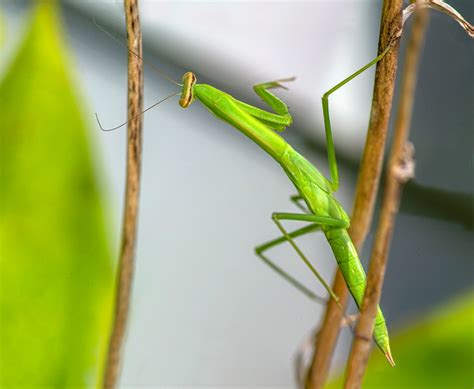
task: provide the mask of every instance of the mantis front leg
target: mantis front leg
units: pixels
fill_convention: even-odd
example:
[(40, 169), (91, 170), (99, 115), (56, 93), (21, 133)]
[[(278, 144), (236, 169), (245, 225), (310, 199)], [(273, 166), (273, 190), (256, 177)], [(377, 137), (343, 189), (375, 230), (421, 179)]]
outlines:
[(295, 77), (268, 82), (255, 85), (254, 90), (259, 97), (273, 109), (275, 113), (271, 113), (243, 102), (235, 99), (235, 102), (240, 108), (272, 129), (279, 132), (283, 131), (288, 126), (292, 124), (292, 118), (288, 110), (288, 106), (280, 99), (268, 90), (269, 89), (280, 87), (280, 88), (287, 89), (281, 82), (293, 81)]

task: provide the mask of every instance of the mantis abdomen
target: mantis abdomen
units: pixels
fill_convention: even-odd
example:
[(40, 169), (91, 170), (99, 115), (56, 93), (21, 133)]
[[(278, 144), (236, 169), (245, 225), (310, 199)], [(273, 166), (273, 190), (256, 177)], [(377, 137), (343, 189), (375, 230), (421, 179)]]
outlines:
[[(359, 309), (363, 299), (366, 284), (366, 275), (359, 259), (358, 254), (346, 229), (328, 229), (322, 228), (330, 245), (347, 286)], [(377, 315), (375, 320), (373, 336), (376, 343), (383, 352), (389, 351), (389, 340), (387, 335), (388, 331), (386, 325), (385, 320), (380, 308), (378, 307)]]
[[(300, 195), (308, 207), (309, 215), (302, 216), (288, 215), (283, 215), (284, 219), (302, 220), (315, 223), (325, 235), (327, 240), (331, 247), (346, 284), (358, 307), (361, 306), (366, 285), (366, 275), (361, 263), (357, 252), (347, 230), (350, 224), (350, 219), (341, 205), (333, 195), (331, 185), (318, 170), (304, 157), (288, 145), (279, 161), (285, 172), (294, 184)], [(393, 362), (390, 351), (388, 333), (383, 315), (379, 306), (374, 326), (373, 336), (376, 343), (392, 364)]]

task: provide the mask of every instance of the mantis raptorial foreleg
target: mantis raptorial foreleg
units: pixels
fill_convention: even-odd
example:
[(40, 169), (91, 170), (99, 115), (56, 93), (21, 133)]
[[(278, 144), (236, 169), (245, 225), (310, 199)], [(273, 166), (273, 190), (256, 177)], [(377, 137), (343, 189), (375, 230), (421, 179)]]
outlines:
[(272, 93), (267, 90), (273, 88), (278, 88), (288, 89), (279, 82), (291, 81), (295, 78), (288, 78), (254, 85), (254, 90), (259, 97), (273, 109), (275, 113), (271, 113), (241, 101), (235, 100), (235, 102), (239, 108), (268, 126), (268, 127), (280, 132), (284, 130), (288, 126), (292, 124), (292, 119), (290, 114), (289, 114), (287, 105)]
[(263, 101), (268, 103), (277, 114), (284, 116), (289, 116), (288, 106), (281, 100), (268, 91), (268, 89), (277, 88), (282, 88), (287, 90), (288, 88), (280, 83), (285, 82), (290, 82), (295, 80), (295, 77), (291, 77), (283, 79), (257, 84), (253, 88), (256, 94), (260, 96)]

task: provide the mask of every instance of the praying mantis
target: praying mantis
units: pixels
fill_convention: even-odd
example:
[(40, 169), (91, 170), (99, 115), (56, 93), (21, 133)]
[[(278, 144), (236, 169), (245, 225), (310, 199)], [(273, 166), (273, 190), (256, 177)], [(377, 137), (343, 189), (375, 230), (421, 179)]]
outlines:
[[(280, 83), (292, 81), (293, 77), (254, 85), (254, 92), (276, 112), (271, 113), (238, 100), (226, 93), (206, 84), (197, 84), (196, 76), (191, 72), (184, 73), (182, 92), (179, 104), (182, 108), (188, 108), (196, 98), (212, 113), (247, 136), (278, 162), (299, 193), (291, 198), (305, 213), (291, 213), (275, 212), (271, 216), (282, 236), (259, 246), (255, 250), (258, 257), (291, 284), (310, 297), (315, 297), (310, 290), (271, 261), (264, 253), (267, 249), (288, 241), (300, 258), (322, 284), (333, 299), (338, 303), (338, 298), (323, 278), (310, 262), (295, 242), (293, 238), (318, 230), (323, 232), (331, 248), (348, 287), (358, 307), (361, 305), (366, 284), (366, 276), (357, 252), (347, 231), (350, 224), (350, 218), (333, 195), (339, 188), (338, 172), (329, 114), (329, 96), (337, 90), (382, 59), (390, 48), (390, 44), (380, 55), (332, 88), (323, 95), (322, 102), (330, 176), (330, 181), (325, 177), (305, 158), (275, 132), (280, 132), (292, 124), (292, 118), (285, 103), (268, 90), (274, 88), (286, 88)], [(395, 364), (391, 354), (388, 332), (383, 314), (379, 306), (374, 326), (374, 340), (392, 366)], [(289, 232), (281, 225), (283, 220), (310, 222), (308, 226)], [(304, 202), (307, 208), (301, 206), (300, 201)]]
[[(400, 37), (401, 28), (392, 38), (386, 48), (373, 60), (323, 94), (322, 102), (330, 180), (325, 177), (306, 159), (294, 149), (278, 133), (292, 124), (292, 118), (285, 103), (268, 90), (275, 88), (286, 88), (282, 83), (292, 81), (293, 77), (255, 85), (254, 89), (257, 95), (272, 108), (274, 114), (238, 100), (226, 93), (206, 84), (197, 84), (197, 77), (191, 72), (184, 73), (181, 84), (174, 81), (157, 69), (167, 79), (182, 88), (179, 103), (182, 108), (187, 108), (197, 99), (213, 114), (244, 134), (258, 145), (277, 162), (294, 185), (298, 193), (290, 198), (304, 213), (272, 213), (272, 219), (283, 236), (261, 245), (255, 249), (257, 256), (288, 282), (312, 299), (318, 299), (313, 292), (271, 261), (264, 253), (274, 246), (288, 242), (296, 252), (300, 258), (326, 289), (329, 294), (341, 308), (337, 297), (293, 240), (298, 237), (319, 230), (323, 232), (329, 244), (350, 292), (359, 308), (361, 304), (366, 286), (366, 276), (353, 243), (347, 231), (351, 220), (334, 196), (339, 186), (338, 172), (329, 113), (329, 96), (379, 61), (386, 55), (393, 43), (393, 38)], [(418, 7), (428, 7), (440, 10), (451, 16), (473, 37), (473, 27), (456, 11), (441, 0), (411, 3), (403, 12), (402, 26), (411, 13)], [(380, 307), (378, 307), (373, 332), (374, 341), (382, 351), (391, 365), (395, 365), (390, 348), (388, 330)], [(311, 223), (290, 233), (282, 225), (283, 220), (303, 221)], [(144, 110), (140, 115), (162, 102), (180, 93), (178, 92), (163, 99)], [(107, 130), (99, 124), (103, 131), (115, 130), (128, 122)], [(129, 49), (131, 53), (143, 60), (140, 56)]]
[[(317, 298), (313, 292), (271, 261), (264, 253), (269, 249), (277, 245), (288, 242), (296, 252), (300, 258), (338, 304), (338, 298), (323, 278), (295, 242), (294, 238), (319, 230), (323, 232), (331, 248), (348, 287), (358, 307), (361, 305), (366, 284), (366, 276), (357, 252), (347, 231), (350, 224), (350, 218), (333, 195), (339, 188), (338, 171), (329, 114), (329, 96), (337, 90), (382, 59), (391, 47), (390, 43), (380, 55), (329, 90), (323, 95), (322, 102), (330, 176), (329, 180), (278, 134), (292, 124), (292, 118), (285, 103), (268, 90), (276, 88), (287, 88), (281, 83), (293, 81), (294, 77), (254, 85), (254, 92), (275, 111), (272, 113), (238, 100), (232, 96), (208, 84), (198, 84), (194, 73), (186, 72), (182, 78), (182, 84), (178, 84), (166, 76), (172, 82), (182, 87), (179, 105), (183, 108), (189, 107), (195, 100), (199, 100), (210, 112), (247, 136), (278, 162), (287, 176), (293, 183), (298, 193), (290, 198), (304, 213), (290, 213), (276, 212), (272, 214), (272, 220), (280, 231), (282, 236), (256, 247), (255, 253), (261, 260), (291, 284), (313, 300)], [(384, 354), (391, 365), (395, 364), (391, 354), (388, 331), (382, 312), (379, 306), (376, 318), (373, 335), (375, 342)], [(291, 220), (311, 223), (306, 226), (291, 232), (287, 231), (281, 223), (285, 220)], [(178, 94), (174, 93), (144, 110), (142, 114), (162, 102)], [(105, 130), (97, 117), (101, 129), (105, 131), (115, 130), (127, 123)]]

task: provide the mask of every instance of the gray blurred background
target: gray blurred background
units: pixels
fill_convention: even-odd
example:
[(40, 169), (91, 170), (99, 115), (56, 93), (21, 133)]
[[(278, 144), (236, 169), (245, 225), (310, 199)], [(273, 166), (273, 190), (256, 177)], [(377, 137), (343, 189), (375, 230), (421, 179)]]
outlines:
[[(174, 98), (146, 114), (140, 225), (133, 301), (121, 380), (122, 386), (294, 387), (293, 358), (303, 340), (319, 322), (323, 310), (284, 282), (255, 258), (253, 247), (279, 234), (270, 218), (272, 211), (295, 211), (288, 199), (296, 191), (277, 165), (254, 144), (225, 123), (214, 118), (199, 102), (183, 111)], [(296, 75), (296, 81), (288, 85), (291, 90), (276, 93), (289, 104), (295, 123), (283, 136), (322, 171), (327, 172), (320, 99), (323, 93), (375, 56), (381, 4), (375, 1), (239, 2), (171, 2), (141, 1), (145, 58), (178, 80), (186, 69), (196, 72), (200, 82), (210, 83), (238, 98), (263, 107), (250, 88), (255, 83)], [(418, 316), (472, 287), (474, 274), (473, 257), (473, 44), (459, 26), (443, 14), (432, 12), (421, 64), (411, 139), (416, 148), (416, 179), (407, 185), (395, 231), (382, 299), (384, 313), (393, 333), (407, 325)], [(122, 2), (63, 1), (63, 22), (72, 59), (71, 67), (90, 127), (97, 167), (108, 206), (111, 245), (118, 248), (124, 180), (125, 129), (102, 134), (94, 120), (96, 110), (107, 127), (125, 121), (127, 51), (94, 26), (92, 18), (125, 43)], [(359, 160), (369, 116), (373, 74), (371, 69), (331, 96), (331, 114), (342, 185), (337, 196), (348, 212), (351, 208)], [(2, 9), (6, 15), (5, 46), (0, 57), (2, 70), (21, 37), (29, 15), (30, 2), (3, 2)], [(303, 248), (326, 278), (332, 280), (336, 264), (322, 234), (299, 239)], [(145, 81), (146, 107), (178, 89), (147, 66)], [(289, 248), (281, 247), (271, 254), (323, 295), (323, 291)], [(344, 362), (351, 334), (344, 330), (335, 356), (339, 363)], [(474, 20), (474, 5), (467, 1), (449, 1), (470, 21)], [(371, 234), (364, 248), (363, 262), (370, 255)]]

